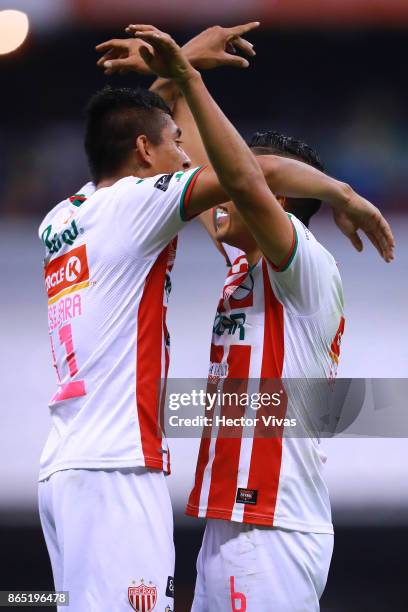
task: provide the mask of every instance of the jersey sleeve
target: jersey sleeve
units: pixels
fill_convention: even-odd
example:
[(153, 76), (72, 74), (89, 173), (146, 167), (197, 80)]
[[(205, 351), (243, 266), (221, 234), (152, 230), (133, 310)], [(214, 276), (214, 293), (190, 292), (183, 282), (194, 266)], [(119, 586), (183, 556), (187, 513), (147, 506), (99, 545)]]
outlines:
[(294, 233), (292, 247), (286, 259), (277, 267), (267, 260), (269, 275), (274, 292), (278, 299), (288, 310), (300, 315), (311, 315), (318, 312), (322, 307), (324, 303), (333, 298), (333, 280), (339, 277), (336, 264), (331, 254), (320, 244), (309, 230), (294, 215), (289, 215), (292, 221)]
[(191, 217), (187, 217), (187, 213), (191, 192), (198, 177), (204, 167), (199, 167), (188, 171), (160, 175), (146, 179), (128, 178), (119, 195), (118, 205), (116, 210), (119, 222), (125, 225), (127, 237), (133, 250), (139, 255), (145, 257), (154, 256), (167, 245)]

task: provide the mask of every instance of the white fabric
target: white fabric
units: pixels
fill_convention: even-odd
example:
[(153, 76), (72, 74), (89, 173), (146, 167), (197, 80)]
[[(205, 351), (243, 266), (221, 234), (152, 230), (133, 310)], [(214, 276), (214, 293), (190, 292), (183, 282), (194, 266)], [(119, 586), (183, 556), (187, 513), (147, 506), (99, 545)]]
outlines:
[[(195, 483), (186, 511), (191, 516), (230, 520), (308, 532), (333, 533), (329, 496), (323, 475), (326, 458), (320, 447), (316, 405), (323, 411), (329, 404), (339, 356), (342, 330), (344, 325), (342, 284), (335, 259), (299, 220), (291, 216), (296, 234), (291, 256), (279, 272), (265, 257), (250, 269), (244, 252), (226, 247), (228, 257), (235, 257), (225, 282), (213, 329), (210, 365), (210, 381), (220, 371), (217, 390), (230, 390), (228, 378), (248, 381), (248, 394), (268, 389), (259, 379), (277, 381), (289, 379), (294, 381), (288, 393), (288, 407), (283, 414), (272, 408), (265, 414), (297, 420), (297, 437), (290, 437), (290, 423), (286, 424), (281, 435), (269, 439), (253, 427), (247, 426), (235, 431), (235, 439), (222, 439), (213, 422), (211, 432), (207, 429), (201, 443)], [(248, 405), (244, 411), (247, 418), (258, 416)], [(248, 502), (240, 497), (242, 490), (251, 496)]]
[(208, 519), (206, 528), (197, 563), (197, 579), (192, 612), (318, 612), (320, 599), (326, 584), (333, 548), (333, 535), (308, 533), (234, 523), (228, 521)]
[[(173, 519), (168, 489), (163, 472), (141, 468), (123, 470), (64, 470), (56, 472), (49, 478), (39, 483), (39, 506), (41, 522), (51, 561), (56, 590), (69, 590), (70, 603), (69, 610), (76, 612), (129, 612), (131, 606), (128, 600), (128, 587), (138, 587), (143, 582), (148, 587), (156, 587), (157, 602), (153, 610), (164, 611), (167, 605), (172, 610), (174, 606), (174, 599), (165, 595), (169, 577), (174, 577)], [(64, 612), (68, 608), (59, 606), (58, 612)]]
[(52, 419), (52, 428), (41, 459), (40, 480), (58, 470), (72, 468), (111, 468), (141, 466), (169, 470), (167, 442), (157, 428), (157, 403), (158, 381), (166, 376), (168, 364), (169, 338), (165, 322), (168, 296), (171, 288), (170, 274), (176, 254), (176, 234), (183, 226), (184, 192), (198, 170), (142, 179), (127, 177), (116, 182), (113, 186), (95, 191), (93, 184), (85, 185), (81, 192), (87, 199), (83, 202), (70, 198), (57, 205), (40, 224), (39, 234), (45, 246), (45, 277), (48, 294), (48, 314), (51, 345), (57, 377), (58, 388), (49, 405)]

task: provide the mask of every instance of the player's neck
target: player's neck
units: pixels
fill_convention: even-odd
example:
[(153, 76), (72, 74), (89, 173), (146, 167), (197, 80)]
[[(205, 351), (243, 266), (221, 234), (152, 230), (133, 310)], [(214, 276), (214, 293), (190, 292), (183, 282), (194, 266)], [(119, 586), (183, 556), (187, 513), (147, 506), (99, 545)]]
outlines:
[(128, 165), (122, 168), (119, 172), (114, 175), (110, 177), (105, 177), (100, 180), (96, 185), (96, 189), (110, 187), (118, 181), (129, 176), (134, 176), (142, 179), (147, 178), (156, 174), (151, 168), (143, 168), (139, 166)]

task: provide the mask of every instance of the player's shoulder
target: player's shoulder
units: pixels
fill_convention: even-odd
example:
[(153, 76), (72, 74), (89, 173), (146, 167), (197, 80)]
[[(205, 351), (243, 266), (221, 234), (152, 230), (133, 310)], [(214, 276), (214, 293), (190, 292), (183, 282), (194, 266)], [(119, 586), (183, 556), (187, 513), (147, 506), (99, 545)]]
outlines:
[(180, 188), (183, 183), (183, 179), (191, 173), (191, 171), (177, 171), (179, 172), (165, 173), (158, 174), (150, 177), (140, 178), (136, 176), (131, 176), (125, 177), (119, 180), (110, 188), (118, 193), (122, 194), (128, 192), (138, 192), (148, 191), (157, 195), (163, 195), (168, 190), (170, 186), (180, 184)]
[(41, 240), (44, 230), (55, 222), (55, 220), (59, 218), (59, 216), (64, 214), (67, 208), (78, 206), (86, 199), (95, 193), (95, 186), (93, 182), (88, 182), (72, 195), (62, 200), (58, 203), (48, 212), (40, 223), (38, 232)]
[(335, 259), (331, 252), (318, 240), (314, 234), (301, 220), (291, 213), (287, 213), (294, 226), (295, 232), (296, 249), (302, 250), (309, 250), (314, 257), (321, 257), (335, 264)]
[(313, 243), (318, 241), (314, 235), (308, 227), (297, 217), (291, 213), (287, 213), (294, 227), (295, 231), (297, 235), (297, 240), (304, 240)]
[(108, 188), (99, 190), (101, 193), (99, 197), (111, 199), (121, 208), (128, 209), (128, 206), (133, 206), (135, 202), (139, 202), (145, 210), (159, 203), (168, 202), (179, 202), (181, 212), (184, 197), (192, 178), (198, 169), (184, 171), (182, 170), (170, 173), (164, 173), (144, 178), (133, 176), (124, 177)]

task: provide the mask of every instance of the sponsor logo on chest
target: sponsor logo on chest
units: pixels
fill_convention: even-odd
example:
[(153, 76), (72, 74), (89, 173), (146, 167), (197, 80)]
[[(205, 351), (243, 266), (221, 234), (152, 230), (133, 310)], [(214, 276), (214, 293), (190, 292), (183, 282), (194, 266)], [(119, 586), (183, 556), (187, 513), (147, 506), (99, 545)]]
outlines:
[(238, 313), (231, 314), (228, 316), (218, 312), (215, 318), (213, 329), (213, 333), (218, 336), (223, 336), (226, 332), (230, 335), (238, 334), (239, 340), (241, 341), (245, 340), (245, 330), (246, 314), (242, 312)]
[(85, 287), (89, 285), (89, 270), (86, 250), (86, 246), (82, 245), (55, 259), (48, 264), (45, 269), (45, 285), (48, 296), (50, 302), (54, 301), (63, 295)]
[(52, 225), (47, 226), (42, 233), (41, 238), (44, 245), (48, 251), (48, 254), (56, 254), (62, 249), (64, 245), (72, 246), (81, 232), (74, 218), (66, 228), (59, 232), (52, 232)]

